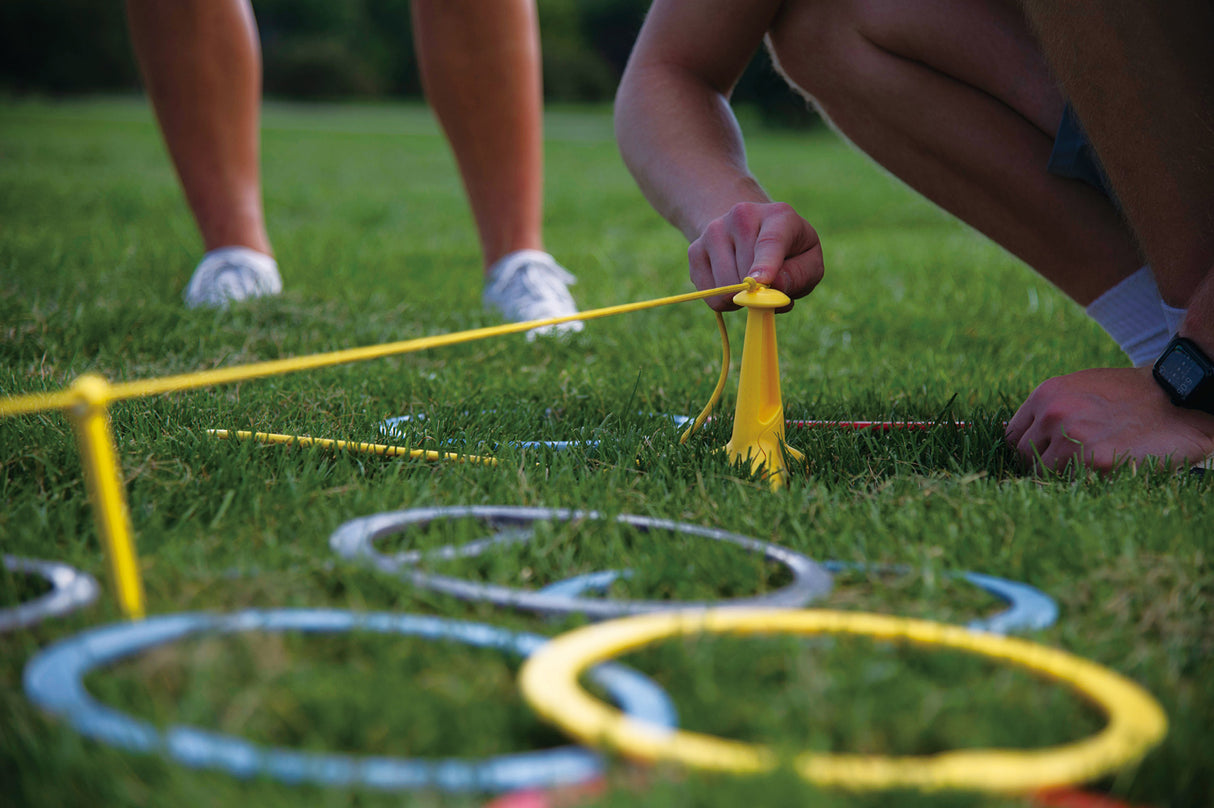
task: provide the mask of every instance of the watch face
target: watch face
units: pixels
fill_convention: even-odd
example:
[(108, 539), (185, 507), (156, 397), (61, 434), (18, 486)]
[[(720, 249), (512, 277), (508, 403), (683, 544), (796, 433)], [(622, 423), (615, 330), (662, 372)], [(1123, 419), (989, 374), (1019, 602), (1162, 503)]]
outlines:
[(1191, 356), (1179, 345), (1162, 357), (1156, 367), (1156, 371), (1163, 380), (1175, 390), (1176, 396), (1182, 399), (1187, 398), (1194, 390), (1204, 375), (1201, 367), (1195, 359)]

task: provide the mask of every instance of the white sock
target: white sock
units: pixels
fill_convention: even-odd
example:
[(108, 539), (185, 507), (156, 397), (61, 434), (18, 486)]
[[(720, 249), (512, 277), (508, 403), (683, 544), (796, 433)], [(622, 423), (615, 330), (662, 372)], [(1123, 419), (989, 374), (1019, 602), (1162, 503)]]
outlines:
[(277, 274), (279, 270), (276, 260), (269, 255), (251, 248), (240, 246), (226, 246), (209, 251), (204, 254), (200, 263), (212, 258), (246, 264), (256, 267), (259, 272), (273, 273)]
[(1114, 339), (1137, 368), (1151, 364), (1165, 348), (1175, 329), (1169, 329), (1169, 323), (1164, 311), (1166, 307), (1160, 296), (1151, 268), (1147, 264), (1102, 294), (1086, 308), (1086, 313), (1093, 319)]
[(1177, 308), (1170, 306), (1161, 300), (1160, 304), (1170, 335), (1174, 336), (1179, 330), (1187, 314), (1187, 309)]
[(511, 252), (501, 257), (492, 264), (486, 273), (487, 277), (494, 277), (496, 272), (500, 269), (514, 264), (529, 261), (556, 264), (555, 259), (546, 251), (531, 249), (524, 249)]

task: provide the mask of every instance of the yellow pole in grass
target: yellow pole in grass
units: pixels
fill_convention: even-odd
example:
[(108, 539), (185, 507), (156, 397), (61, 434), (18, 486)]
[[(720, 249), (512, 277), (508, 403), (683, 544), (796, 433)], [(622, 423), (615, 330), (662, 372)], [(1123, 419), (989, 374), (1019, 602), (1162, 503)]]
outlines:
[(784, 443), (785, 432), (775, 328), (775, 309), (790, 305), (790, 297), (779, 291), (765, 287), (743, 290), (734, 296), (733, 302), (747, 308), (747, 320), (732, 437), (725, 447), (731, 462), (749, 462), (752, 473), (762, 473), (775, 491), (787, 483), (784, 449), (798, 462), (804, 459), (802, 454)]
[(83, 460), (87, 486), (97, 529), (105, 544), (110, 562), (112, 582), (117, 590), (120, 607), (127, 618), (139, 620), (145, 616), (144, 593), (138, 561), (133, 542), (131, 525), (108, 410), (111, 399), (109, 383), (98, 374), (84, 374), (74, 382), (71, 389), (78, 401), (68, 409)]

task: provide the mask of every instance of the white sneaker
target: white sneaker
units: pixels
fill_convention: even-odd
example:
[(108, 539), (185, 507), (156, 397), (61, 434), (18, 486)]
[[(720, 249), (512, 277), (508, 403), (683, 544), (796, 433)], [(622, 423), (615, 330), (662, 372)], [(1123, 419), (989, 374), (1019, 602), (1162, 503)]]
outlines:
[[(576, 278), (558, 264), (550, 254), (536, 250), (521, 250), (509, 254), (495, 262), (488, 273), (483, 298), (484, 308), (498, 311), (507, 321), (518, 322), (559, 317), (576, 314), (578, 309), (567, 287), (576, 282)], [(561, 335), (579, 332), (584, 328), (584, 322), (576, 320), (560, 324), (541, 327), (527, 332), (527, 338), (530, 342), (538, 335)]]
[(225, 308), (231, 303), (254, 298), (279, 294), (283, 288), (276, 261), (268, 255), (245, 247), (226, 247), (207, 252), (197, 266), (182, 296), (188, 308)]

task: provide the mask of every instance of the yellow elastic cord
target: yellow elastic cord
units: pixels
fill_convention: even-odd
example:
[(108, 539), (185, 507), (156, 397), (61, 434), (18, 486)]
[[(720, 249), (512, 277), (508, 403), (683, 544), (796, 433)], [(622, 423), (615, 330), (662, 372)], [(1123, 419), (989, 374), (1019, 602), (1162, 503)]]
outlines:
[[(705, 298), (751, 288), (755, 281), (747, 278), (747, 282), (690, 293), (590, 310), (571, 315), (489, 327), (376, 345), (144, 380), (111, 384), (109, 400), (114, 401), (162, 394), (391, 356), (523, 332), (536, 328), (579, 320), (589, 320)], [(0, 399), (0, 417), (56, 409), (67, 409), (76, 403), (76, 396), (68, 390), (56, 393), (34, 394)]]
[(445, 453), (429, 450), (411, 449), (407, 447), (348, 441), (287, 434), (209, 429), (206, 433), (222, 439), (231, 438), (252, 440), (266, 444), (290, 444), (302, 446), (315, 446), (328, 449), (378, 455), (388, 457), (406, 456), (413, 459), (420, 459), (428, 461), (439, 461), (444, 460), (497, 466), (497, 458), (469, 454)]
[(728, 333), (723, 316), (720, 312), (715, 312), (717, 325), (722, 339), (722, 367), (717, 384), (705, 406), (689, 427), (682, 434), (679, 441), (680, 445), (685, 444), (690, 437), (697, 432), (710, 415), (721, 395), (726, 383), (730, 367), (731, 351)]
[[(680, 436), (680, 445), (685, 444), (689, 438), (697, 432), (708, 418), (719, 399), (726, 383), (730, 367), (731, 355), (731, 350), (729, 338), (723, 316), (719, 311), (714, 311), (719, 332), (722, 339), (722, 369), (716, 386), (704, 408), (689, 427)], [(761, 286), (758, 281), (750, 277), (745, 277), (742, 282), (740, 291), (756, 292)], [(735, 289), (731, 287), (721, 287), (722, 291)]]

